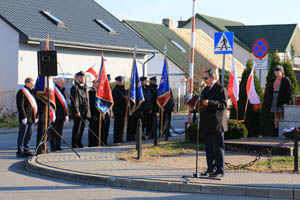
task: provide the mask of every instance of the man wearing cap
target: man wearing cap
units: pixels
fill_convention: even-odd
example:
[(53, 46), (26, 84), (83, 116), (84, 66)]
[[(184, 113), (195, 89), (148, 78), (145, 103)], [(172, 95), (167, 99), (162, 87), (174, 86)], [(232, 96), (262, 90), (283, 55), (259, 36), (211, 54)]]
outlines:
[(142, 129), (144, 134), (149, 138), (151, 135), (151, 129), (152, 125), (150, 120), (149, 120), (151, 117), (152, 106), (151, 97), (151, 93), (150, 88), (147, 84), (147, 77), (142, 77), (140, 78), (142, 87), (143, 93), (145, 100), (142, 104), (141, 107), (141, 111)]
[(82, 139), (83, 133), (85, 126), (86, 121), (91, 117), (90, 111), (89, 98), (87, 89), (87, 85), (85, 83), (85, 73), (81, 71), (76, 74), (75, 84), (72, 87), (70, 91), (71, 95), (71, 107), (74, 120), (74, 124), (72, 132), (72, 147), (75, 148), (83, 148)]
[(33, 93), (34, 80), (30, 77), (25, 79), (25, 84), (24, 88), (20, 89), (17, 94), (16, 97), (16, 102), (19, 115), (19, 129), (17, 143), (17, 151), (16, 156), (19, 157), (25, 157), (32, 156), (32, 154), (29, 150), (29, 142), (31, 138), (32, 132), (32, 124), (36, 123), (38, 119), (37, 118), (37, 104), (35, 99)]
[(126, 110), (126, 106), (128, 95), (128, 91), (124, 86), (124, 77), (120, 76), (119, 76), (115, 78), (116, 81), (116, 85), (112, 91), (112, 94), (114, 102), (113, 108), (114, 118), (114, 143), (117, 144), (121, 143), (122, 141), (122, 136), (124, 125), (124, 121)]
[(68, 101), (66, 97), (64, 83), (65, 83), (63, 77), (59, 77), (56, 79), (56, 83), (54, 88), (56, 105), (56, 109), (55, 113), (56, 115), (56, 119), (53, 125), (53, 129), (51, 129), (50, 150), (53, 151), (58, 151), (62, 150), (61, 147), (61, 138), (63, 130), (64, 124), (65, 124), (69, 121), (68, 112)]
[(155, 133), (157, 136), (157, 114), (159, 111), (159, 109), (157, 103), (158, 92), (157, 87), (158, 87), (157, 82), (157, 80), (155, 76), (150, 78), (150, 83), (149, 87), (151, 95), (151, 105), (152, 103), (151, 117), (149, 119), (149, 124), (151, 124), (151, 136), (149, 137), (154, 137)]

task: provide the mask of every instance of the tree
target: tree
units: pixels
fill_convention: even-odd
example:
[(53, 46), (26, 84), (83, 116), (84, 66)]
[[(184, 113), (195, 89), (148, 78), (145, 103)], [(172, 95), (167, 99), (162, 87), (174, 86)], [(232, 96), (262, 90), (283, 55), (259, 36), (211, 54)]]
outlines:
[(280, 58), (277, 51), (272, 54), (272, 57), (271, 64), (267, 77), (264, 98), (261, 115), (261, 124), (260, 124), (263, 135), (264, 136), (272, 136), (275, 130), (274, 123), (274, 116), (272, 112), (271, 113), (272, 97), (272, 93), (275, 75), (274, 74), (274, 70), (277, 65), (282, 65), (284, 68), (285, 72), (285, 76), (288, 77), (291, 82), (292, 90), (292, 95), (300, 93), (299, 92), (299, 88), (294, 71), (293, 70), (291, 62), (287, 60), (281, 63)]
[[(246, 88), (247, 82), (253, 66), (253, 60), (249, 59), (243, 72), (241, 81), (239, 86), (239, 90), (238, 113), (238, 118), (239, 120), (243, 120), (247, 98)], [(248, 108), (247, 108), (245, 124), (248, 130), (248, 136), (252, 137), (257, 136), (261, 133), (258, 125), (260, 122), (260, 118), (261, 108), (255, 111), (252, 104), (248, 103)], [(256, 91), (262, 103), (263, 97), (263, 91), (260, 85), (260, 83), (256, 75), (256, 73), (254, 70), (254, 82)], [(233, 105), (230, 111), (230, 118), (232, 119), (236, 119), (236, 110)]]

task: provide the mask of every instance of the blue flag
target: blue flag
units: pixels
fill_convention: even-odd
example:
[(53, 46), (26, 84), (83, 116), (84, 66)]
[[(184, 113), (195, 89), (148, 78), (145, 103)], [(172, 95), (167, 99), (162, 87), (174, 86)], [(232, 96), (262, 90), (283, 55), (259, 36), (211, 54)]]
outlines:
[(132, 70), (130, 86), (129, 95), (130, 106), (129, 107), (129, 114), (132, 115), (140, 106), (145, 100), (144, 97), (140, 80), (138, 73), (136, 61), (136, 59), (134, 58)]
[(99, 73), (97, 80), (98, 85), (95, 100), (95, 105), (96, 107), (103, 115), (111, 109), (113, 105), (113, 99), (109, 82), (105, 71), (104, 58), (102, 57), (101, 65)]
[(158, 90), (158, 94), (157, 103), (160, 108), (162, 108), (166, 105), (170, 98), (170, 89), (169, 85), (168, 70), (168, 66), (166, 57), (165, 56), (163, 70), (162, 69), (162, 74), (159, 87)]

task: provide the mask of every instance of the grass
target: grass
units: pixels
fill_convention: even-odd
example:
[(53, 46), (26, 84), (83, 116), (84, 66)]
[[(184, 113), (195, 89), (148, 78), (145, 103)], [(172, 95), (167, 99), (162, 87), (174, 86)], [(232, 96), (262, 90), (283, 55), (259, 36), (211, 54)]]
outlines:
[[(195, 144), (191, 144), (184, 141), (175, 141), (171, 142), (163, 142), (161, 143), (157, 146), (153, 146), (153, 144), (149, 144), (143, 145), (143, 149), (142, 151), (143, 155), (141, 160), (137, 160), (137, 151), (135, 150), (128, 152), (124, 152), (118, 155), (118, 159), (129, 161), (146, 161), (156, 159), (160, 157), (168, 157), (181, 155), (183, 154), (194, 153), (196, 149), (196, 145)], [(204, 150), (204, 145), (200, 143), (199, 150)]]
[[(293, 171), (294, 167), (294, 157), (290, 156), (285, 156), (287, 157), (272, 157), (271, 164), (272, 168), (271, 171), (276, 172), (282, 172)], [(264, 169), (265, 172), (267, 168), (268, 170), (268, 161), (266, 160), (263, 161), (259, 161), (254, 167), (255, 168), (259, 171), (260, 169)], [(300, 156), (298, 159), (298, 164), (300, 167)]]
[(5, 128), (14, 127), (18, 127), (19, 123), (18, 120), (11, 120), (9, 121), (1, 121), (0, 124), (0, 128)]

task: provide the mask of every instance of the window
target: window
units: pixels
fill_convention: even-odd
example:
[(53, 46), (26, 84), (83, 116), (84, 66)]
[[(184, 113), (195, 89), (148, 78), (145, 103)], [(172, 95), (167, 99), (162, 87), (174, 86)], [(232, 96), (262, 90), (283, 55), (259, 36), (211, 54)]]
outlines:
[(58, 26), (58, 27), (65, 28), (67, 27), (67, 24), (57, 17), (50, 12), (43, 10), (40, 12), (44, 15), (50, 20)]
[(118, 34), (118, 32), (117, 32), (112, 28), (104, 22), (102, 20), (96, 19), (95, 20), (96, 22), (107, 31), (111, 34)]
[(186, 50), (179, 44), (175, 41), (173, 40), (170, 41), (181, 51), (181, 52), (186, 53)]

